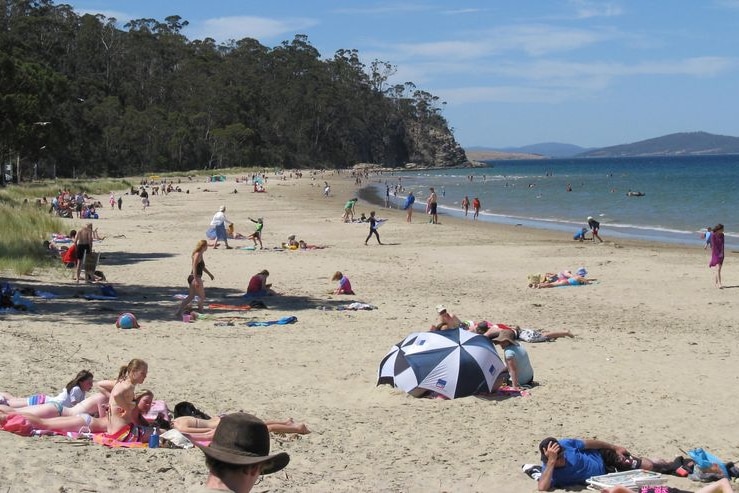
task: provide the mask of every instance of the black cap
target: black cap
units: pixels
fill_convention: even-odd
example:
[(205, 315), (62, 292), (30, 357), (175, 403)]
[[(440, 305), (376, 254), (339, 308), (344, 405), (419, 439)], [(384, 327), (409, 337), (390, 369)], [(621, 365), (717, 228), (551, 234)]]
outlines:
[(552, 443), (559, 444), (558, 440), (552, 437), (548, 437), (540, 442), (539, 446), (539, 450), (541, 454), (541, 458), (542, 462), (547, 463), (548, 459), (546, 455), (546, 451)]

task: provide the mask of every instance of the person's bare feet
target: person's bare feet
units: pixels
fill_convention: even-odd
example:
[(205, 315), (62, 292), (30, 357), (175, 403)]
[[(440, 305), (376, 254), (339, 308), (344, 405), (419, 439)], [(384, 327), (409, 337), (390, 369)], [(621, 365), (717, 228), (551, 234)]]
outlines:
[(572, 331), (567, 330), (565, 333), (566, 337), (573, 338), (576, 336), (570, 332)]

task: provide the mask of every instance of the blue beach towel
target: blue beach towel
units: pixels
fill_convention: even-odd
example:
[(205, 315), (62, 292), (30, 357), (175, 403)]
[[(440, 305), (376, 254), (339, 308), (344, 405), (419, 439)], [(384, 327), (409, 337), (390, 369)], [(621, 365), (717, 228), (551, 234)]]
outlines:
[(259, 327), (275, 325), (283, 325), (292, 324), (298, 321), (296, 316), (287, 316), (281, 318), (277, 320), (260, 322), (258, 321), (247, 322), (246, 325), (252, 327)]

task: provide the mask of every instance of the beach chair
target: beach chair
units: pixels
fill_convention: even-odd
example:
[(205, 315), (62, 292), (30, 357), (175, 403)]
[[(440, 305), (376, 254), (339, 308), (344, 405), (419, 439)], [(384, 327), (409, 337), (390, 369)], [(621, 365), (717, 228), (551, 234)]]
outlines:
[(85, 278), (86, 282), (95, 282), (96, 278), (96, 272), (99, 261), (100, 256), (100, 252), (85, 252), (82, 261), (82, 269), (85, 273)]

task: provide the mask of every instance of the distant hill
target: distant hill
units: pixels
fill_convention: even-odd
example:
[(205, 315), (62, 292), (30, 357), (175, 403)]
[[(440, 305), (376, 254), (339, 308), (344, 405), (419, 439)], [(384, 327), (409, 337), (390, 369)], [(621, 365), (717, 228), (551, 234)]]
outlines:
[(629, 144), (617, 145), (588, 151), (577, 155), (576, 157), (625, 157), (648, 156), (677, 156), (706, 155), (739, 154), (739, 137), (724, 136), (701, 132), (686, 132), (684, 133), (677, 133)]
[(500, 149), (501, 151), (510, 152), (536, 154), (553, 158), (568, 158), (590, 151), (591, 149), (581, 147), (576, 145), (570, 144), (551, 142), (553, 143), (541, 143), (529, 145), (521, 147), (513, 147)]
[(484, 147), (472, 147), (464, 149), (468, 160), (475, 161), (500, 160), (518, 160), (539, 159), (543, 159), (546, 157), (540, 155), (507, 151)]

